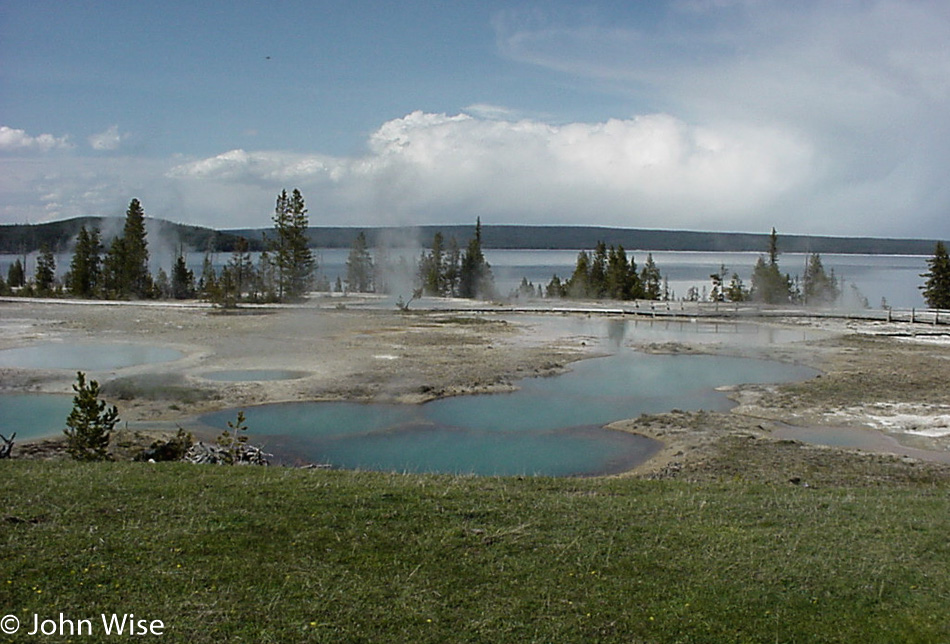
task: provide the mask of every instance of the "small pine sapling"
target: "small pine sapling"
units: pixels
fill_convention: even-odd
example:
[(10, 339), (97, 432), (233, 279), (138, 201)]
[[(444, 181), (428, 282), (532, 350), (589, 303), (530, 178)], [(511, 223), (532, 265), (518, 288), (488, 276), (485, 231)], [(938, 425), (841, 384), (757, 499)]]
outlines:
[(86, 383), (85, 374), (80, 371), (77, 375), (77, 383), (71, 386), (76, 394), (73, 399), (73, 408), (66, 420), (67, 451), (74, 459), (82, 461), (100, 461), (109, 459), (108, 447), (111, 439), (111, 432), (119, 421), (117, 407), (108, 408), (105, 402), (99, 400), (99, 382), (92, 380)]
[(236, 420), (226, 422), (230, 430), (224, 430), (216, 439), (217, 444), (226, 451), (226, 457), (228, 464), (234, 464), (243, 461), (246, 450), (246, 444), (248, 440), (246, 421), (244, 411), (238, 411)]

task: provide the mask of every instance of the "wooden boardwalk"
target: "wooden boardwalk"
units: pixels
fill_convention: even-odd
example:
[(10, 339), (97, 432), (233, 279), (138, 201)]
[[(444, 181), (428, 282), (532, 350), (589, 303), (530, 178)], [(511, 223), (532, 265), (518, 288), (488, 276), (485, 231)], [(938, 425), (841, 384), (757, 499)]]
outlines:
[[(445, 311), (490, 313), (507, 312), (527, 314), (574, 314), (627, 316), (641, 318), (720, 318), (788, 318), (801, 317), (860, 320), (925, 324), (936, 326), (950, 325), (950, 310), (930, 309), (891, 309), (813, 308), (725, 302), (663, 302), (643, 301), (613, 302), (569, 303), (561, 301), (502, 304), (489, 307), (482, 305), (436, 307)], [(424, 302), (419, 302), (420, 308), (427, 308)]]

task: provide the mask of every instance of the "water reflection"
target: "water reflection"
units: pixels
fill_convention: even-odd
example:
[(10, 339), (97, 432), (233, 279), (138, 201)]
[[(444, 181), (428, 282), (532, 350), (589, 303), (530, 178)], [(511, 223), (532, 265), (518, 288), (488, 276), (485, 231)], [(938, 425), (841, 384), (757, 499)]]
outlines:
[(637, 346), (675, 342), (695, 344), (715, 344), (727, 347), (762, 347), (814, 340), (827, 334), (816, 329), (800, 329), (756, 323), (700, 319), (654, 319), (596, 316), (556, 315), (525, 315), (503, 316), (509, 323), (527, 327), (530, 340), (540, 343), (548, 342), (567, 337), (599, 341), (607, 348), (616, 349), (629, 345)]

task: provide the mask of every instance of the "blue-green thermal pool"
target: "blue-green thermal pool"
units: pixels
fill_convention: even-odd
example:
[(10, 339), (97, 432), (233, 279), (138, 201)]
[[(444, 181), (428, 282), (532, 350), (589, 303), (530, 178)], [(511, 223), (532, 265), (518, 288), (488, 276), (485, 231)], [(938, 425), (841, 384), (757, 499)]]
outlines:
[(72, 396), (66, 395), (31, 394), (2, 394), (0, 398), (0, 434), (8, 438), (15, 432), (17, 442), (46, 436), (61, 435), (64, 428), (66, 419), (72, 408)]
[(0, 350), (0, 367), (31, 369), (66, 369), (96, 372), (113, 370), (133, 366), (173, 361), (183, 357), (183, 353), (175, 349), (160, 346), (140, 344), (108, 343), (95, 344), (47, 342), (40, 344), (12, 349)]
[[(621, 472), (649, 459), (661, 447), (658, 442), (641, 436), (602, 428), (611, 421), (673, 410), (726, 410), (733, 404), (716, 387), (748, 383), (773, 383), (805, 379), (815, 374), (813, 369), (764, 360), (706, 355), (650, 355), (624, 349), (609, 357), (580, 361), (568, 372), (557, 377), (524, 379), (517, 392), (447, 398), (420, 405), (367, 404), (336, 402), (285, 403), (253, 407), (244, 410), (253, 443), (260, 443), (281, 462), (309, 461), (349, 469), (419, 472), (471, 473), (482, 475), (522, 475), (580, 476)], [(200, 422), (216, 429), (225, 429), (238, 410), (228, 410), (201, 417)]]

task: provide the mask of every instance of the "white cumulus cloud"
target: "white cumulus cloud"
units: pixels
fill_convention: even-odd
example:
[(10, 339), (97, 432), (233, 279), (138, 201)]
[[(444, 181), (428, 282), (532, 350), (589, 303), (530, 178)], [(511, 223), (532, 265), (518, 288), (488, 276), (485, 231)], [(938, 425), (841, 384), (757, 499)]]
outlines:
[[(950, 47), (950, 5), (933, 1), (874, 0), (836, 3), (807, 0), (792, 3), (781, 0), (680, 0), (656, 21), (610, 23), (593, 13), (565, 16), (503, 11), (494, 20), (499, 51), (508, 58), (570, 77), (572, 82), (636, 101), (644, 99), (687, 122), (720, 129), (719, 123), (735, 123), (808, 142), (814, 164), (809, 182), (764, 217), (815, 225), (807, 232), (843, 234), (872, 226), (886, 235), (948, 235), (946, 212), (950, 194), (944, 171), (950, 161)], [(910, 216), (911, 226), (897, 223)]]
[(117, 125), (112, 125), (103, 132), (91, 135), (88, 139), (89, 144), (94, 150), (101, 151), (112, 151), (117, 150), (125, 139), (126, 135), (120, 133)]
[(23, 130), (11, 128), (7, 126), (0, 126), (0, 152), (21, 153), (41, 152), (45, 153), (55, 150), (70, 149), (72, 146), (67, 137), (56, 137), (50, 134), (41, 134), (34, 137)]
[(551, 124), (529, 119), (510, 121), (455, 115), (416, 112), (383, 124), (368, 140), (369, 153), (359, 158), (236, 150), (175, 166), (167, 176), (195, 184), (259, 186), (271, 192), (293, 184), (321, 206), (311, 210), (317, 224), (324, 213), (330, 220), (347, 222), (467, 221), (480, 215), (496, 222), (587, 222), (594, 213), (601, 224), (652, 226), (659, 216), (667, 224), (705, 215), (740, 226), (807, 179), (812, 160), (809, 143), (774, 129), (747, 127), (699, 128), (662, 113), (596, 123)]

